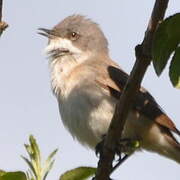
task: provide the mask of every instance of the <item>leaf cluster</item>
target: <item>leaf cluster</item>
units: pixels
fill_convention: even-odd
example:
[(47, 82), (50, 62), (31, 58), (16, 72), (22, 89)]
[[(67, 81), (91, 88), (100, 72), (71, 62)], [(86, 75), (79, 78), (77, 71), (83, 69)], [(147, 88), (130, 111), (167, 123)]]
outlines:
[(159, 76), (162, 72), (167, 64), (168, 60), (170, 60), (171, 56), (171, 60), (169, 70), (169, 76), (172, 83), (174, 87), (179, 88), (180, 88), (180, 13), (178, 13), (165, 19), (159, 26), (155, 34), (154, 41), (153, 40), (152, 55), (154, 68), (157, 75)]
[[(47, 176), (52, 168), (54, 163), (54, 157), (58, 150), (56, 149), (49, 155), (45, 162), (42, 163), (41, 153), (38, 145), (35, 138), (31, 135), (30, 134), (29, 140), (29, 144), (24, 145), (28, 154), (29, 158), (25, 157), (26, 156), (21, 156), (29, 166), (29, 170), (25, 173), (21, 171), (13, 172), (6, 172), (2, 170), (0, 170), (0, 180), (46, 180)], [(96, 168), (90, 167), (80, 167), (72, 169), (66, 172), (62, 175), (60, 176), (59, 180), (84, 180), (94, 175), (96, 171)]]

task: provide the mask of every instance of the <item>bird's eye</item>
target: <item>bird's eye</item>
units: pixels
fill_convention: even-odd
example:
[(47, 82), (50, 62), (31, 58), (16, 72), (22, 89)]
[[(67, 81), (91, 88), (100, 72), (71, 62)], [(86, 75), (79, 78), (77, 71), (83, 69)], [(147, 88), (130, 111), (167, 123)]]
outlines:
[(76, 38), (77, 33), (76, 32), (72, 32), (71, 36), (74, 38), (75, 36)]
[(78, 39), (79, 38), (79, 34), (76, 32), (71, 32), (70, 35), (70, 39), (73, 40), (73, 41)]

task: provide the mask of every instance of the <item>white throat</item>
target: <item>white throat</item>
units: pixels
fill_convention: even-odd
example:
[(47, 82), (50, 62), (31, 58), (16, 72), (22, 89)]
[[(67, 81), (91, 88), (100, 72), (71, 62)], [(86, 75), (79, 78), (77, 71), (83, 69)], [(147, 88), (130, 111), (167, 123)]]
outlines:
[[(86, 52), (85, 52), (74, 46), (70, 40), (61, 38), (58, 37), (58, 38), (50, 40), (48, 45), (45, 49), (45, 52), (49, 55), (50, 60), (50, 64), (51, 80), (52, 89), (54, 93), (58, 98), (61, 97), (65, 97), (70, 89), (70, 88), (67, 87), (68, 79), (68, 78), (72, 72), (75, 68), (86, 60), (90, 58), (90, 53)], [(50, 55), (50, 52), (58, 49), (67, 49), (71, 52), (69, 54), (65, 54), (61, 56), (57, 57), (54, 57)], [(68, 88), (68, 92), (67, 90)]]

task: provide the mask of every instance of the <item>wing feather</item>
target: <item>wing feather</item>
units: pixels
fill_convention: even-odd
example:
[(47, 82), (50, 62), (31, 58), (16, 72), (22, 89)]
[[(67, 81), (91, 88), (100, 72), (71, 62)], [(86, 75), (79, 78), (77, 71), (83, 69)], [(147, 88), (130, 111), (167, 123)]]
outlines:
[[(180, 135), (180, 132), (172, 121), (165, 113), (158, 104), (149, 92), (145, 89), (144, 88), (140, 88), (134, 103), (133, 108), (140, 113), (154, 121), (160, 125), (167, 128)], [(109, 62), (105, 63), (94, 63), (95, 68), (100, 70), (98, 76), (96, 77), (96, 81), (98, 85), (107, 90), (108, 93), (114, 97), (114, 98), (119, 99), (120, 96), (123, 89), (128, 78), (128, 74), (127, 74), (118, 67), (115, 63), (111, 61), (111, 65)]]

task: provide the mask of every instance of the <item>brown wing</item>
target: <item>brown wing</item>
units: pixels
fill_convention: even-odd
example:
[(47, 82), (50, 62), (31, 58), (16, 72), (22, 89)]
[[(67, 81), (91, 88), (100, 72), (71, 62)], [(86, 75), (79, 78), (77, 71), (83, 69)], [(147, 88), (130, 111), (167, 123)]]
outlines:
[[(179, 135), (180, 135), (180, 132), (172, 121), (163, 111), (157, 103), (150, 93), (143, 88), (141, 88), (135, 100), (133, 107), (134, 109), (148, 117), (153, 120), (157, 123), (171, 130)], [(116, 98), (117, 99), (119, 99), (122, 90), (128, 78), (128, 75), (118, 67), (113, 65), (111, 66), (107, 65), (105, 69), (103, 69), (107, 72), (100, 74), (107, 74), (107, 76), (106, 77), (102, 77), (98, 76), (96, 81), (103, 87), (109, 90), (112, 96)], [(103, 70), (102, 66), (100, 70)]]

